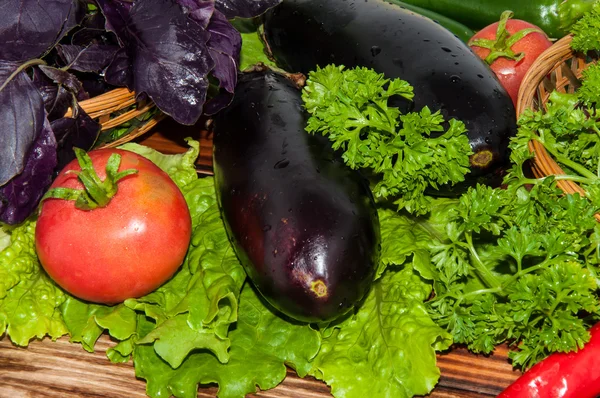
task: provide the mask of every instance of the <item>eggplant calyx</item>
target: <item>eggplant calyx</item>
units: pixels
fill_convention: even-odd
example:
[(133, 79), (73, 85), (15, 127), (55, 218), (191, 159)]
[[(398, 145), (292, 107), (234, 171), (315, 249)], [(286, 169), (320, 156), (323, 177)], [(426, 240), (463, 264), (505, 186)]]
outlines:
[(488, 150), (482, 150), (470, 156), (470, 163), (472, 167), (484, 168), (489, 166), (494, 159), (492, 151)]
[(314, 293), (317, 298), (321, 298), (329, 296), (328, 295), (328, 290), (326, 284), (321, 280), (317, 280), (311, 283), (311, 285), (310, 290)]
[(516, 53), (512, 50), (512, 46), (529, 34), (534, 33), (544, 33), (540, 28), (526, 28), (518, 31), (511, 35), (506, 28), (507, 21), (513, 17), (514, 13), (509, 10), (503, 12), (499, 21), (496, 33), (494, 40), (480, 38), (471, 40), (467, 43), (472, 47), (475, 46), (491, 50), (485, 59), (485, 61), (489, 66), (497, 59), (502, 57), (519, 62), (526, 54), (522, 52)]
[(111, 154), (106, 165), (106, 178), (102, 181), (96, 171), (88, 154), (83, 150), (79, 148), (73, 148), (82, 171), (69, 170), (67, 173), (76, 175), (78, 179), (83, 185), (84, 189), (79, 189), (59, 187), (50, 189), (43, 197), (42, 201), (51, 198), (69, 200), (75, 201), (75, 207), (86, 211), (107, 206), (110, 201), (116, 194), (118, 190), (118, 181), (127, 176), (137, 173), (137, 169), (128, 169), (118, 172), (118, 169), (121, 162), (121, 155), (116, 153)]

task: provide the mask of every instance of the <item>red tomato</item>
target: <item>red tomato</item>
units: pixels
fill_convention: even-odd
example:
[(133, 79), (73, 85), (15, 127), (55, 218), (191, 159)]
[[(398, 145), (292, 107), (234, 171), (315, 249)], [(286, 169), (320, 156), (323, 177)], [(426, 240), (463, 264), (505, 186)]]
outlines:
[[(169, 279), (183, 262), (191, 236), (191, 217), (182, 193), (168, 175), (147, 159), (130, 151), (111, 149), (90, 151), (89, 156), (99, 177), (104, 180), (106, 176), (105, 168), (110, 154), (117, 153), (121, 155), (120, 171), (133, 168), (139, 171), (135, 174), (127, 176), (117, 182), (118, 191), (106, 206), (90, 210), (77, 209), (73, 200), (50, 198), (43, 201), (35, 232), (37, 254), (45, 270), (56, 283), (74, 296), (91, 302), (113, 304), (148, 294)], [(82, 170), (75, 160), (65, 166), (50, 188), (60, 187), (82, 189), (82, 184), (71, 170)]]
[[(512, 12), (504, 12), (500, 21), (487, 26), (475, 34), (469, 42), (470, 48), (481, 58), (485, 60), (492, 51), (505, 51), (509, 56), (500, 56), (488, 63), (510, 96), (515, 106), (517, 105), (518, 92), (523, 78), (536, 58), (553, 44), (541, 29), (534, 25), (525, 21), (516, 19), (510, 19)], [(525, 29), (534, 29), (538, 31), (527, 34), (512, 45), (510, 37)], [(487, 43), (492, 49), (474, 44), (474, 40), (481, 39), (494, 42), (501, 38), (497, 43)], [(505, 30), (497, 31), (503, 17), (505, 19)], [(522, 58), (518, 60), (511, 59), (510, 55), (511, 51), (517, 57), (522, 53)]]

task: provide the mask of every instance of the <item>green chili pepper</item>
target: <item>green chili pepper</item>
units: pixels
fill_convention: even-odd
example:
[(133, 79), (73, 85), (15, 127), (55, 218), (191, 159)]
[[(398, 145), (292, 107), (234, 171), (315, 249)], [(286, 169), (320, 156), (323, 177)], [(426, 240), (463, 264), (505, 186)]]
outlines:
[(428, 17), (441, 25), (450, 31), (463, 41), (466, 43), (474, 34), (473, 30), (465, 25), (439, 13), (403, 1), (395, 0), (388, 0), (389, 3), (397, 5), (418, 14)]
[(559, 38), (568, 34), (570, 26), (580, 18), (585, 11), (589, 10), (596, 0), (402, 0), (407, 3), (439, 13), (466, 25), (473, 29), (480, 29), (498, 20), (503, 11), (511, 9), (514, 13), (514, 18), (524, 20), (538, 26), (550, 37)]

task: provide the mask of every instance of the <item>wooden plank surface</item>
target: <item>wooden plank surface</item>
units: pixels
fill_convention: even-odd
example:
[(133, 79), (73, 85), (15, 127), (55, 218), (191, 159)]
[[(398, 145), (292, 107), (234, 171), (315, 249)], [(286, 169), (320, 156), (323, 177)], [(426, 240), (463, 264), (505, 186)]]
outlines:
[[(0, 398), (82, 398), (95, 397), (130, 398), (145, 397), (145, 382), (135, 377), (133, 366), (131, 362), (124, 364), (112, 364), (105, 356), (106, 350), (114, 344), (105, 334), (99, 340), (94, 353), (85, 352), (80, 345), (70, 343), (66, 337), (53, 342), (47, 339), (40, 341), (33, 341), (28, 348), (22, 348), (12, 345), (7, 337), (0, 340)], [(459, 398), (494, 397), (505, 387), (518, 377), (518, 373), (512, 370), (506, 356), (507, 351), (505, 347), (499, 347), (494, 355), (487, 357), (474, 355), (461, 348), (456, 348), (447, 353), (438, 355), (438, 364), (443, 372), (440, 382), (429, 397), (434, 398)], [(304, 379), (300, 378), (290, 369), (284, 382), (274, 389), (251, 395), (257, 397), (281, 398), (285, 397), (304, 398), (321, 398), (332, 397), (326, 384), (309, 377)], [(214, 397), (217, 390), (215, 386), (199, 388), (198, 397)]]
[[(80, 345), (69, 343), (66, 337), (54, 342), (47, 340), (32, 342), (28, 348), (15, 347), (5, 335), (0, 341), (0, 398), (82, 398), (95, 397), (128, 398), (145, 397), (145, 381), (136, 379), (132, 363), (111, 364), (104, 353), (114, 343), (106, 336), (101, 337), (93, 354), (83, 350)], [(490, 357), (472, 355), (462, 348), (455, 348), (449, 352), (438, 355), (438, 364), (442, 372), (440, 381), (429, 398), (470, 398), (495, 396), (519, 376), (512, 368), (507, 358), (507, 348), (502, 346)], [(203, 122), (191, 127), (183, 127), (167, 121), (160, 124), (151, 134), (137, 140), (166, 153), (178, 153), (185, 150), (184, 138), (189, 136), (201, 142), (201, 153), (197, 163), (199, 173), (209, 174), (212, 156), (210, 135), (203, 129)], [(258, 397), (281, 398), (285, 397), (304, 398), (319, 398), (332, 397), (326, 384), (309, 377), (301, 379), (290, 369), (284, 382), (274, 389), (252, 395)], [(214, 385), (199, 388), (198, 397), (215, 397), (217, 389)]]

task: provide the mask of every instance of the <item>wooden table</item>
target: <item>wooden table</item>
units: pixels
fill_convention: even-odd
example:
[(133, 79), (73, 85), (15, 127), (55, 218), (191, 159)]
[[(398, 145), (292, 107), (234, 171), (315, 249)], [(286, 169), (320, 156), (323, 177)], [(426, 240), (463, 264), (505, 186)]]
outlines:
[[(135, 378), (132, 362), (125, 364), (111, 364), (105, 356), (106, 350), (114, 343), (106, 336), (101, 337), (93, 354), (84, 351), (79, 344), (70, 344), (66, 337), (54, 342), (47, 340), (32, 342), (28, 348), (18, 348), (11, 344), (5, 335), (0, 341), (0, 398), (44, 398), (97, 397), (126, 398), (145, 397), (145, 382)], [(472, 355), (462, 348), (455, 348), (449, 352), (438, 355), (438, 363), (443, 375), (438, 385), (429, 397), (436, 398), (470, 398), (495, 396), (520, 375), (512, 369), (508, 361), (506, 347), (501, 346), (489, 357)], [(148, 137), (144, 137), (139, 141), (166, 153), (177, 153), (185, 150), (183, 137), (190, 136), (201, 141), (201, 154), (198, 161), (198, 169), (200, 173), (210, 174), (211, 154), (211, 140), (207, 133), (201, 133), (202, 126), (183, 127), (164, 121)], [(257, 393), (258, 397), (283, 397), (306, 398), (330, 397), (329, 388), (323, 383), (311, 378), (300, 379), (290, 369), (284, 382), (275, 389)], [(217, 390), (215, 386), (199, 388), (199, 397), (214, 397)]]

